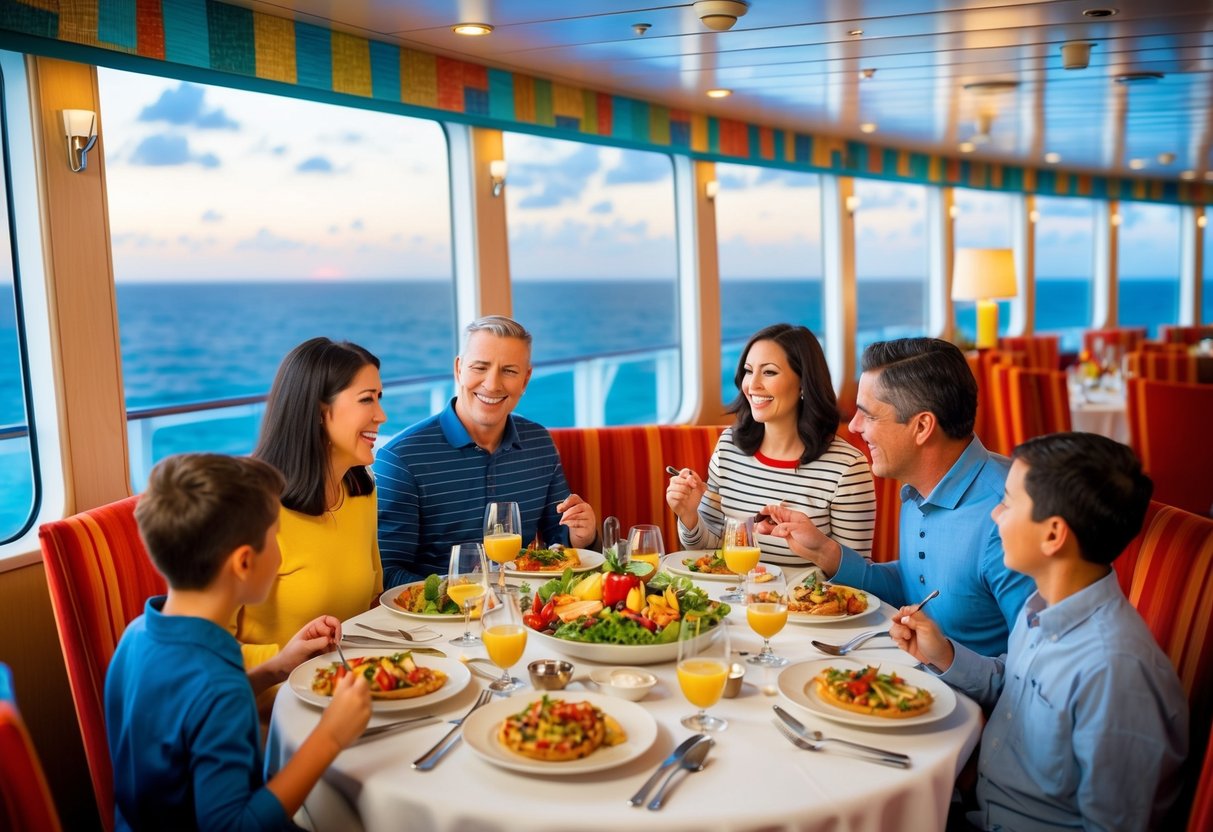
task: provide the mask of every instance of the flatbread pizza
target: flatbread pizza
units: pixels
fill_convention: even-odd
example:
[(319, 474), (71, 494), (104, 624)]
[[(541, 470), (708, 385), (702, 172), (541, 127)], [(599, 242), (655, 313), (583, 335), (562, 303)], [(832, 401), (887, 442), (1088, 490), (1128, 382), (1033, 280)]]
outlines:
[(925, 713), (932, 707), (933, 697), (927, 690), (908, 685), (904, 679), (895, 673), (880, 673), (878, 667), (868, 666), (857, 669), (826, 668), (811, 681), (822, 701), (832, 706), (863, 714), (893, 719), (911, 718)]
[(806, 582), (792, 587), (788, 608), (789, 612), (802, 615), (823, 616), (856, 615), (868, 611), (868, 599), (865, 593), (857, 589), (821, 582), (814, 576)]
[(514, 561), (514, 566), (517, 571), (530, 572), (562, 572), (566, 568), (575, 568), (580, 566), (580, 558), (575, 548), (566, 548), (559, 544), (555, 544), (549, 549), (540, 549), (528, 547)]
[[(372, 699), (387, 700), (415, 698), (437, 691), (446, 683), (448, 676), (440, 670), (417, 665), (409, 651), (390, 655), (354, 658), (349, 661), (351, 672), (362, 674), (369, 682)], [(324, 696), (332, 696), (337, 682), (348, 673), (341, 661), (317, 667), (312, 682), (312, 692)]]
[(498, 730), (498, 740), (503, 746), (516, 753), (537, 760), (556, 762), (576, 760), (591, 754), (600, 747), (618, 745), (627, 739), (622, 728), (615, 720), (587, 701), (571, 702), (546, 696), (533, 702), (523, 710), (506, 718)]

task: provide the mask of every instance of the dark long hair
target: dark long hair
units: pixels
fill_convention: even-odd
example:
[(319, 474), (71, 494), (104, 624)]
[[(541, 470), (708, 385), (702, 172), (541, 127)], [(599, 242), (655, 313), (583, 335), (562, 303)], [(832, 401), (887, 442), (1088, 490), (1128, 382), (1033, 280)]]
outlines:
[[(801, 399), (798, 403), (797, 430), (805, 449), (800, 459), (802, 465), (820, 457), (830, 445), (839, 425), (839, 411), (824, 353), (815, 335), (806, 327), (781, 323), (766, 327), (753, 335), (742, 350), (733, 381), (740, 392), (747, 356), (757, 341), (772, 341), (781, 347), (786, 354), (790, 368), (800, 379)], [(733, 441), (746, 455), (754, 455), (760, 448), (764, 434), (764, 425), (754, 420), (745, 393), (739, 393), (725, 411), (734, 414)]]
[[(331, 404), (337, 395), (351, 384), (359, 371), (369, 365), (380, 368), (379, 359), (359, 345), (317, 337), (298, 345), (282, 360), (270, 391), (258, 442), (252, 456), (272, 464), (285, 475), (286, 483), (281, 499), (283, 506), (313, 516), (320, 516), (327, 508), (325, 487), (329, 466), (328, 438), (323, 423), (321, 406)], [(365, 466), (353, 466), (342, 478), (350, 496), (370, 495), (375, 485)]]

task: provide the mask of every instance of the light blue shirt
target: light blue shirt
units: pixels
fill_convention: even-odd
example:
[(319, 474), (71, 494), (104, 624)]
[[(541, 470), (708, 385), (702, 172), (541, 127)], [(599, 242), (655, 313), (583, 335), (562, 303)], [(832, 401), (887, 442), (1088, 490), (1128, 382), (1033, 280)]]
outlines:
[(1141, 830), (1156, 828), (1180, 789), (1180, 767), (1188, 752), (1188, 711), (1186, 698), (1174, 669), (1141, 618), (1124, 597), (1113, 571), (1103, 578), (1049, 608), (1038, 592), (1031, 595), (1012, 633), (1008, 655), (995, 659), (982, 657), (957, 644), (955, 661), (941, 678), (987, 706), (997, 701), (982, 737), (977, 794), (980, 810), (969, 814), (970, 821), (987, 830)]
[(918, 602), (936, 588), (940, 594), (927, 610), (945, 633), (983, 656), (995, 656), (1007, 651), (1007, 636), (1027, 596), (1035, 589), (1030, 578), (1007, 568), (1003, 560), (1003, 546), (990, 512), (1003, 498), (1009, 460), (990, 452), (975, 437), (927, 497), (908, 485), (902, 486), (899, 531), (899, 560), (888, 563), (872, 563), (844, 545), (840, 565), (832, 581), (869, 591), (896, 607)]

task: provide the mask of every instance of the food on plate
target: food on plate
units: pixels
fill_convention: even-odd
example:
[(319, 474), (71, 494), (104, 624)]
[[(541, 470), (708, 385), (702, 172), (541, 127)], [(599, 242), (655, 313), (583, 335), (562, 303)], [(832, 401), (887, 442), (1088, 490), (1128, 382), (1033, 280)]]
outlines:
[(804, 582), (792, 588), (788, 609), (790, 613), (821, 616), (855, 615), (868, 611), (868, 597), (864, 592), (848, 587), (834, 585), (822, 582), (815, 573)]
[(605, 560), (602, 570), (603, 577), (602, 588), (602, 602), (605, 607), (612, 607), (627, 600), (629, 592), (642, 586), (641, 575), (647, 575), (651, 570), (651, 565), (640, 562), (632, 563), (625, 557), (621, 557), (613, 547), (608, 547), (604, 553)]
[[(692, 572), (708, 574), (738, 575), (727, 566), (720, 549), (697, 558), (683, 558), (682, 563), (685, 568)], [(752, 570), (760, 573), (759, 581), (771, 580), (773, 575), (767, 572), (763, 565), (759, 564)]]
[(576, 549), (563, 547), (559, 544), (555, 544), (551, 548), (545, 549), (533, 548), (529, 546), (513, 560), (516, 571), (535, 572), (562, 572), (565, 568), (580, 566), (580, 560)]
[(895, 673), (880, 673), (878, 667), (868, 666), (864, 668), (848, 669), (826, 668), (812, 680), (821, 699), (829, 705), (864, 714), (895, 719), (914, 717), (927, 712), (932, 707), (933, 697), (927, 690), (908, 685), (904, 679)]
[[(425, 581), (408, 585), (392, 598), (392, 602), (401, 609), (418, 614), (437, 615), (458, 615), (462, 613), (462, 608), (448, 596), (446, 589), (447, 581), (436, 575), (430, 575)], [(478, 603), (473, 609), (472, 617), (478, 619), (480, 607)]]
[(417, 665), (409, 651), (385, 656), (360, 657), (349, 660), (350, 671), (339, 661), (317, 667), (312, 682), (312, 692), (324, 696), (332, 696), (336, 683), (349, 672), (361, 673), (369, 683), (372, 698), (385, 700), (415, 698), (437, 691), (446, 683), (448, 676), (440, 670)]
[(506, 718), (498, 730), (498, 741), (511, 751), (533, 759), (555, 762), (576, 760), (585, 757), (601, 747), (618, 745), (626, 740), (626, 734), (617, 721), (587, 701), (573, 702), (544, 696), (521, 711)]

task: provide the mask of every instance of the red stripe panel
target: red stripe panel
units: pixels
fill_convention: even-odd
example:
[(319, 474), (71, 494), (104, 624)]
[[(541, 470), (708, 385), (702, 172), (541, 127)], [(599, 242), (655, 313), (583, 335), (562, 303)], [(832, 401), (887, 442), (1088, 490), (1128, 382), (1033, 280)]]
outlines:
[(165, 44), (162, 11), (162, 0), (136, 0), (136, 16), (137, 54), (146, 57), (164, 60), (165, 55)]
[(0, 828), (19, 830), (38, 830), (48, 832), (58, 832), (61, 828), (42, 768), (23, 721), (12, 702), (0, 700), (0, 811)]

